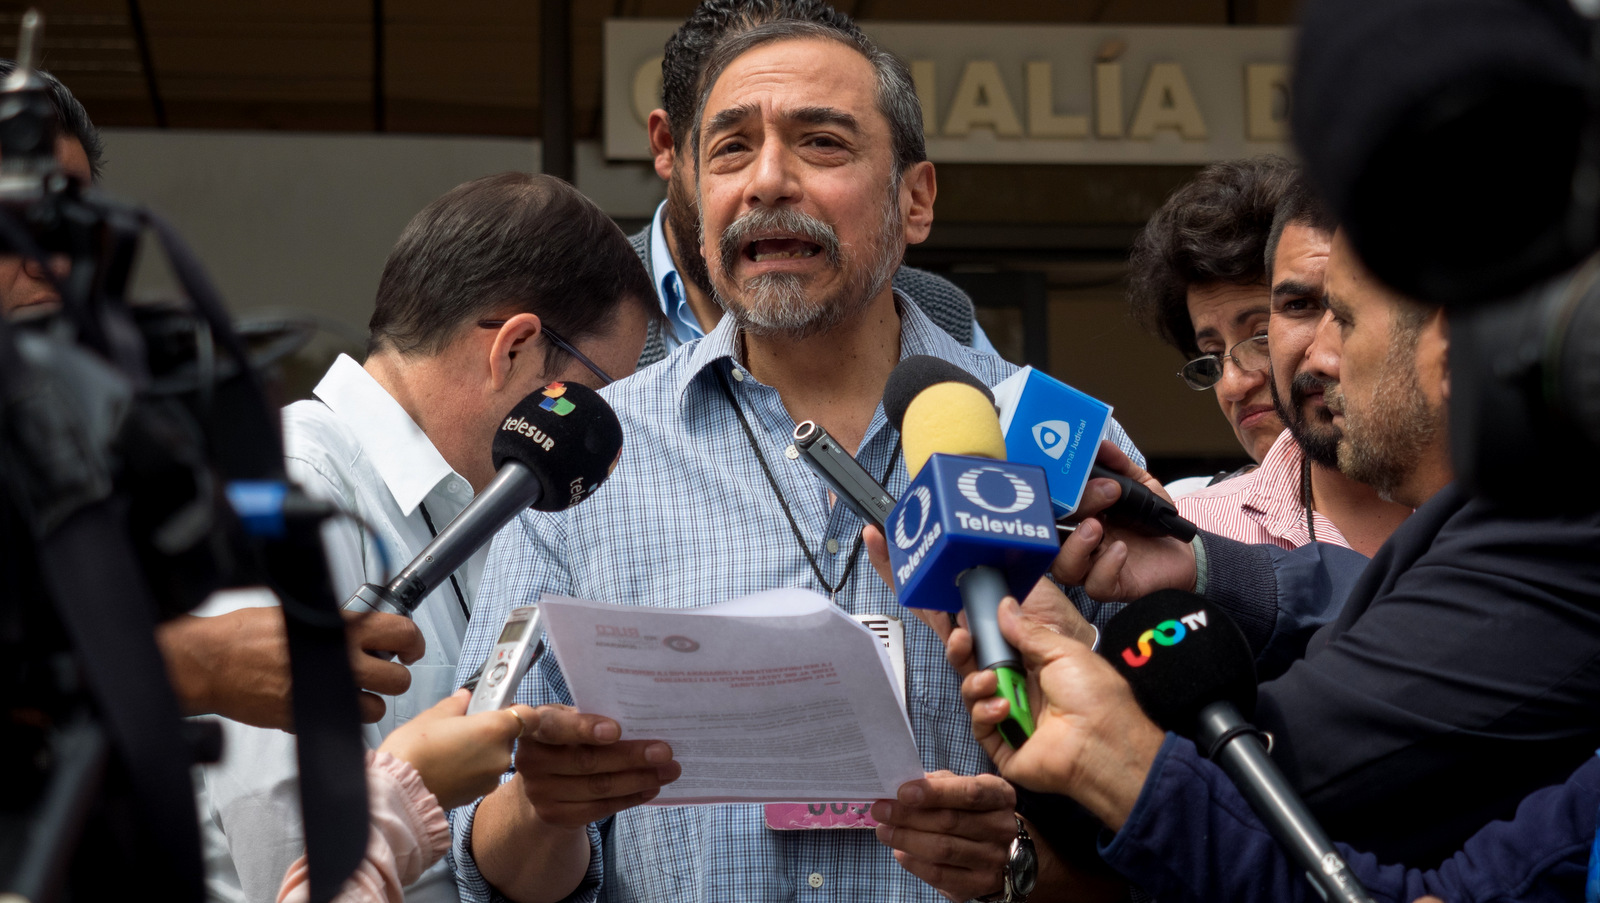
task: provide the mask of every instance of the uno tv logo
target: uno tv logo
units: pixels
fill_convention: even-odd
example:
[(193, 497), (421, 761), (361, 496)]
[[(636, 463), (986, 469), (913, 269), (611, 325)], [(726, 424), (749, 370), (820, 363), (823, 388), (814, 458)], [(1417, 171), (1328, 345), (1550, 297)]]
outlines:
[(565, 416), (575, 409), (575, 405), (569, 400), (563, 397), (566, 392), (566, 388), (563, 382), (554, 382), (543, 388), (542, 393), (545, 397), (540, 406), (543, 410), (551, 411), (558, 416)]
[[(982, 466), (967, 470), (957, 479), (957, 489), (966, 500), (988, 511), (999, 514), (1011, 514), (1019, 512), (1032, 505), (1036, 497), (1033, 489), (1019, 477), (1008, 471), (996, 466)], [(978, 489), (978, 480), (984, 473), (994, 473), (999, 474), (1009, 481), (1014, 492), (1014, 499), (1007, 505), (1002, 506), (991, 503)]]
[(1068, 447), (1072, 430), (1071, 425), (1059, 420), (1048, 420), (1036, 424), (1032, 429), (1033, 437), (1040, 450), (1053, 459), (1060, 459)]
[(1201, 610), (1174, 620), (1162, 621), (1154, 627), (1143, 632), (1136, 641), (1138, 653), (1131, 647), (1122, 650), (1122, 658), (1131, 667), (1141, 667), (1149, 661), (1153, 651), (1151, 643), (1161, 646), (1174, 646), (1183, 640), (1190, 630), (1196, 630), (1207, 626), (1206, 612)]
[(931, 508), (931, 494), (927, 487), (921, 486), (914, 489), (906, 501), (916, 500), (920, 518), (914, 531), (908, 533), (906, 527), (908, 509), (904, 502), (894, 527), (893, 536), (897, 546), (903, 550), (909, 550), (914, 546), (926, 527), (930, 516)]

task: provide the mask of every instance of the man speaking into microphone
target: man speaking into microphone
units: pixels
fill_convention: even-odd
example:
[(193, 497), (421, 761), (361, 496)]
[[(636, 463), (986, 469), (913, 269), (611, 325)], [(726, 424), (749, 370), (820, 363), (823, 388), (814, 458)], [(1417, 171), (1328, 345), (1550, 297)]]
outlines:
[[(796, 422), (814, 420), (896, 496), (907, 487), (906, 467), (880, 405), (888, 375), (903, 357), (926, 353), (952, 362), (992, 385), (1016, 369), (997, 358), (962, 347), (891, 287), (906, 245), (926, 238), (937, 186), (924, 149), (920, 105), (907, 68), (858, 34), (783, 19), (732, 36), (710, 53), (690, 141), (709, 276), (726, 314), (709, 334), (603, 392), (622, 420), (626, 441), (617, 472), (591, 500), (565, 513), (524, 512), (496, 538), (463, 652), (463, 666), (487, 652), (508, 611), (552, 592), (611, 603), (693, 608), (783, 586), (828, 593), (846, 613), (905, 617), (891, 590), (873, 575), (858, 545), (863, 523), (845, 504), (831, 504), (826, 486), (799, 457), (786, 454)], [(929, 777), (906, 785), (875, 832), (848, 828), (775, 829), (759, 805), (642, 806), (681, 773), (666, 743), (624, 735), (606, 713), (576, 713), (555, 656), (547, 654), (523, 682), (516, 701), (544, 707), (537, 735), (519, 742), (514, 775), (480, 803), (454, 812), (455, 858), (464, 900), (710, 900), (964, 900), (1002, 892), (1018, 827), (1012, 790), (992, 770), (960, 712), (959, 685), (932, 630), (906, 620), (906, 711)]]
[[(647, 278), (621, 231), (599, 209), (565, 182), (547, 176), (505, 173), (465, 182), (414, 216), (390, 254), (379, 283), (365, 364), (341, 355), (314, 390), (315, 398), (290, 405), (283, 414), (288, 472), (310, 495), (335, 502), (373, 527), (388, 551), (388, 561), (351, 521), (334, 521), (324, 530), (334, 590), (342, 599), (367, 582), (382, 584), (452, 521), (496, 475), (490, 449), (498, 427), (517, 403), (557, 379), (595, 388), (633, 371), (649, 319), (658, 315)], [(203, 819), (213, 838), (207, 848), (227, 851), (210, 869), (213, 897), (266, 902), (275, 899), (283, 874), (302, 851), (293, 736), (228, 720), (224, 762), (204, 769)], [(457, 656), (476, 597), (485, 550), (480, 550), (424, 600), (413, 616), (427, 646), (410, 668), (410, 688), (392, 699), (382, 720), (366, 732), (370, 746), (454, 691)], [(458, 895), (448, 867), (442, 862), (407, 889), (407, 900), (456, 900)]]

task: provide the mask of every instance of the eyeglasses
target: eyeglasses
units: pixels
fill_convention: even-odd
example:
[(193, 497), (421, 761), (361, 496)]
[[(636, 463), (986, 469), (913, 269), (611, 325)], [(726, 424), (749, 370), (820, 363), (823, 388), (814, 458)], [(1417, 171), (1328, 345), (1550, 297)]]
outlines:
[(1198, 391), (1214, 387), (1222, 378), (1226, 359), (1231, 359), (1241, 371), (1252, 372), (1263, 370), (1269, 366), (1268, 336), (1264, 334), (1244, 340), (1232, 347), (1227, 354), (1207, 354), (1187, 362), (1177, 374), (1193, 389)]
[[(602, 386), (609, 385), (615, 381), (598, 366), (569, 342), (548, 326), (543, 326), (541, 332), (553, 345), (572, 356), (589, 370), (599, 379)], [(504, 326), (508, 321), (503, 319), (495, 320), (479, 320), (476, 325), (481, 328), (492, 329), (498, 329)]]

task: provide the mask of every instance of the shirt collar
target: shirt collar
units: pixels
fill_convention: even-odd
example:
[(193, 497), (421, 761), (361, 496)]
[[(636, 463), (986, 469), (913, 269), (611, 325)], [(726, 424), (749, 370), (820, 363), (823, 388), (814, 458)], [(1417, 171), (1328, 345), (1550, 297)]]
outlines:
[(1274, 535), (1289, 539), (1292, 535), (1301, 537), (1301, 543), (1310, 541), (1305, 524), (1305, 508), (1302, 495), (1302, 480), (1303, 452), (1289, 430), (1285, 429), (1271, 447), (1254, 473), (1251, 487), (1241, 502), (1242, 506), (1258, 513), (1263, 526)]
[(696, 317), (688, 302), (687, 293), (667, 241), (665, 219), (666, 201), (661, 201), (652, 219), (650, 244), (651, 264), (661, 305), (673, 328), (670, 332), (664, 331), (662, 336), (671, 344), (681, 344), (703, 335)]
[[(910, 298), (898, 289), (893, 289), (901, 322), (900, 360), (916, 355), (931, 355), (946, 360), (959, 360), (962, 346), (946, 332), (933, 323)], [(690, 385), (714, 364), (725, 358), (738, 365), (738, 331), (732, 316), (723, 316), (715, 329), (694, 347), (687, 364), (679, 373), (675, 393), (680, 410)]]
[(346, 424), (383, 480), (403, 514), (409, 516), (442, 481), (457, 476), (426, 435), (410, 416), (364, 368), (347, 355), (341, 354), (312, 392)]

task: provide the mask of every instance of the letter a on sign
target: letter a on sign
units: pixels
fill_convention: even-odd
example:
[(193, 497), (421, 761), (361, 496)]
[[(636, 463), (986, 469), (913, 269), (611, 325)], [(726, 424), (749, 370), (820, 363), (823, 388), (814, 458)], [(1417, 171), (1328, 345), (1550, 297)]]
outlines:
[(1163, 128), (1175, 129), (1184, 139), (1204, 140), (1207, 136), (1204, 122), (1187, 80), (1178, 63), (1154, 63), (1149, 70), (1130, 130), (1130, 137), (1137, 139), (1152, 139), (1157, 130)]
[(999, 137), (1022, 137), (1022, 127), (1013, 105), (1007, 93), (996, 63), (986, 60), (974, 60), (967, 63), (956, 92), (955, 99), (945, 125), (944, 134), (953, 137), (965, 137), (974, 127), (989, 126)]

